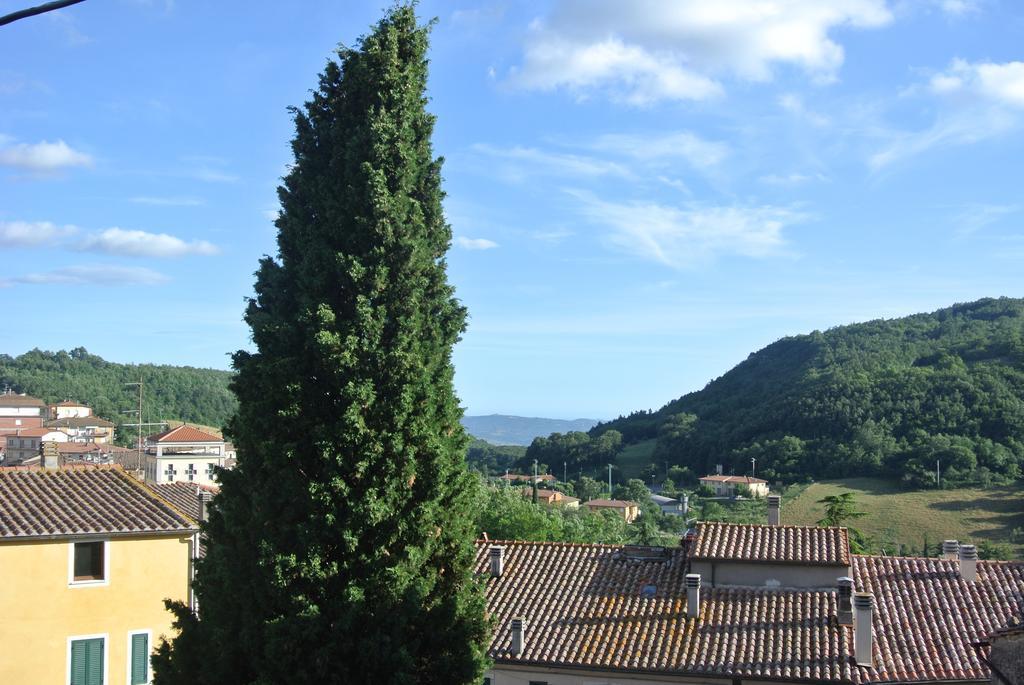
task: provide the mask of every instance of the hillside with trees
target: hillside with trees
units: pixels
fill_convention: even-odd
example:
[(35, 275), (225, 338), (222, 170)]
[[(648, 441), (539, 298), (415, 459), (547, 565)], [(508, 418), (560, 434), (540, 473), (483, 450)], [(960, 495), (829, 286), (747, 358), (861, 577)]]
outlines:
[(852, 475), (891, 477), (909, 487), (934, 486), (937, 463), (943, 485), (1008, 483), (1020, 477), (1024, 454), (1024, 300), (1001, 298), (956, 305), (931, 313), (845, 326), (782, 339), (757, 352), (700, 391), (690, 393), (653, 412), (637, 412), (594, 427), (585, 438), (559, 435), (534, 441), (527, 456), (544, 460), (555, 472), (576, 455), (593, 463), (589, 446), (608, 434), (625, 449), (643, 443), (650, 444), (650, 470), (662, 474), (666, 466), (686, 467), (692, 475), (710, 471), (722, 463), (726, 473), (749, 473), (752, 458), (757, 459), (757, 475), (774, 482), (795, 482)]
[(121, 364), (107, 361), (80, 347), (67, 351), (52, 352), (35, 349), (15, 357), (0, 353), (0, 388), (6, 386), (16, 392), (30, 394), (51, 403), (67, 400), (80, 401), (92, 407), (96, 415), (118, 423), (135, 422), (134, 415), (121, 412), (137, 407), (137, 387), (124, 385), (141, 380), (144, 384), (144, 413), (146, 422), (172, 419), (217, 427), (223, 426), (236, 409), (237, 403), (229, 388), (230, 372), (212, 369), (148, 364)]

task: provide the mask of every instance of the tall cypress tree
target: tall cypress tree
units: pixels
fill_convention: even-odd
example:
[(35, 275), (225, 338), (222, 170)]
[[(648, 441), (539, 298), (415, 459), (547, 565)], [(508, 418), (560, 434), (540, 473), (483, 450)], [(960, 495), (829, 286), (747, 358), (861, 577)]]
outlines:
[(221, 486), (206, 528), (208, 554), (198, 567), (195, 589), (201, 616), (175, 606), (180, 635), (153, 658), (158, 683), (471, 683), (481, 676), (487, 630), (482, 595), (474, 581), (469, 477), (462, 462), (466, 442), (454, 389), (451, 349), (464, 328), (466, 315), (447, 280), (445, 256), (452, 234), (442, 214), (441, 161), (433, 156), (430, 139), (435, 118), (426, 112), (428, 27), (418, 25), (412, 7), (395, 6), (354, 49), (343, 48), (327, 66), (310, 101), (295, 111), (294, 163), (279, 190), (278, 258), (263, 258), (246, 315), (256, 352), (236, 352), (234, 390), (241, 405), (229, 429), (241, 455), (236, 470), (221, 473)]

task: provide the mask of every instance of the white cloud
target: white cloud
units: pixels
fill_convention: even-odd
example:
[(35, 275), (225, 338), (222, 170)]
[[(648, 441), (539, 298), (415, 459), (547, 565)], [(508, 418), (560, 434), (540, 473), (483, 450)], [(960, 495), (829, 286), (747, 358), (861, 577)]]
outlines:
[(833, 81), (844, 59), (843, 48), (830, 38), (829, 32), (840, 27), (876, 28), (888, 24), (893, 18), (884, 0), (780, 0), (757, 2), (746, 0), (678, 0), (669, 3), (662, 0), (560, 0), (550, 14), (533, 22), (525, 45), (523, 64), (510, 72), (510, 84), (526, 89), (543, 90), (565, 89), (581, 98), (597, 93), (632, 105), (645, 105), (664, 100), (705, 100), (722, 94), (721, 75), (729, 75), (752, 81), (770, 81), (775, 65), (791, 65), (803, 69), (817, 81)]
[(483, 238), (471, 238), (463, 236), (459, 236), (454, 239), (455, 245), (463, 249), (470, 250), (487, 250), (499, 247), (499, 244), (491, 240)]
[(64, 168), (80, 166), (90, 166), (93, 162), (92, 158), (88, 155), (73, 149), (61, 139), (54, 142), (43, 141), (35, 144), (23, 143), (11, 145), (0, 150), (0, 164), (39, 173), (53, 172)]
[(808, 109), (799, 95), (791, 93), (787, 93), (780, 96), (777, 101), (780, 107), (799, 118), (804, 120), (813, 125), (819, 127), (824, 127), (830, 124), (829, 118)]
[(188, 242), (165, 233), (151, 233), (139, 230), (127, 230), (114, 227), (90, 236), (83, 241), (79, 249), (86, 251), (93, 251), (116, 255), (142, 257), (165, 258), (180, 257), (188, 255), (214, 255), (219, 253), (219, 249), (211, 243), (201, 240)]
[(975, 0), (938, 0), (937, 4), (942, 11), (947, 14), (956, 17), (962, 16), (979, 10), (979, 3)]
[(77, 228), (71, 225), (59, 226), (50, 222), (43, 221), (39, 222), (14, 221), (12, 222), (0, 222), (0, 246), (7, 247), (30, 247), (46, 245), (55, 245), (62, 239), (76, 232)]
[(478, 152), (504, 160), (509, 163), (505, 170), (506, 175), (516, 178), (525, 178), (538, 173), (563, 176), (591, 177), (610, 176), (630, 177), (630, 171), (621, 164), (588, 156), (565, 153), (546, 152), (535, 148), (518, 146), (503, 148), (485, 144), (477, 144), (472, 147)]
[(166, 197), (144, 196), (138, 196), (130, 199), (131, 203), (159, 206), (200, 206), (206, 203), (202, 198), (189, 197)]
[(818, 173), (813, 174), (793, 173), (788, 174), (769, 174), (761, 176), (758, 180), (768, 185), (785, 186), (789, 186), (800, 185), (812, 181), (827, 181), (828, 179), (825, 175)]
[(230, 183), (237, 182), (240, 178), (236, 175), (208, 167), (201, 167), (192, 171), (190, 175), (194, 178), (201, 181), (212, 183)]
[(1018, 206), (1012, 205), (977, 204), (967, 207), (952, 218), (957, 226), (956, 232), (959, 237), (968, 237), (997, 222), (1006, 216), (1017, 213), (1022, 209)]
[(668, 133), (642, 135), (630, 134), (607, 134), (599, 136), (590, 147), (596, 150), (614, 153), (644, 161), (652, 161), (674, 159), (684, 159), (694, 167), (705, 168), (716, 166), (728, 155), (729, 149), (725, 143), (705, 140), (687, 130)]
[(51, 284), (115, 286), (124, 285), (155, 285), (169, 281), (165, 275), (144, 267), (132, 267), (103, 264), (65, 267), (46, 272), (32, 273), (0, 280), (0, 286), (11, 286), (15, 284)]
[(956, 58), (946, 71), (932, 75), (924, 89), (917, 87), (907, 90), (912, 95), (927, 92), (940, 99), (940, 110), (933, 125), (923, 130), (890, 134), (888, 144), (869, 158), (869, 165), (877, 169), (941, 146), (971, 144), (994, 137), (1019, 128), (1024, 110), (1024, 62), (990, 63), (971, 63)]
[(594, 224), (603, 225), (611, 229), (608, 240), (611, 245), (634, 255), (679, 269), (710, 261), (721, 255), (737, 255), (755, 258), (785, 255), (783, 228), (806, 218), (792, 210), (769, 206), (746, 207), (740, 206), (711, 206), (695, 204), (680, 207), (651, 203), (619, 203), (602, 200), (587, 192), (570, 191), (580, 202), (581, 213)]

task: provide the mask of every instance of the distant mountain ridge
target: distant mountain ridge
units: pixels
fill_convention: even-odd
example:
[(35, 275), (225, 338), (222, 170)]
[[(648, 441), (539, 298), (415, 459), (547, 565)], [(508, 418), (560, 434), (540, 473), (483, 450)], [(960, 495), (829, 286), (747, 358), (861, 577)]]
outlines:
[(564, 433), (574, 431), (588, 431), (599, 423), (597, 420), (584, 418), (569, 420), (493, 414), (476, 416), (463, 416), (462, 425), (470, 435), (496, 445), (528, 445), (537, 437), (546, 436), (552, 433)]

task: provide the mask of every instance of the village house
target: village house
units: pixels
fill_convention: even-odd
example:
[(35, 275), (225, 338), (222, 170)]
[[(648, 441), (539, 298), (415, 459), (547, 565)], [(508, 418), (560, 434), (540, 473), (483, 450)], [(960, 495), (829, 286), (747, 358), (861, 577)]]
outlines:
[[(501, 476), (500, 480), (510, 484), (520, 482), (532, 483), (534, 480), (534, 476), (530, 475), (509, 473)], [(555, 482), (556, 478), (551, 474), (538, 474), (535, 480), (539, 483)]]
[(736, 497), (737, 486), (742, 485), (746, 486), (753, 497), (766, 497), (770, 491), (767, 481), (749, 476), (719, 475), (707, 475), (699, 479), (700, 485), (709, 487), (714, 491), (715, 496), (726, 497)]
[(689, 499), (688, 495), (683, 494), (680, 499), (672, 498), (657, 494), (651, 494), (650, 498), (659, 508), (663, 514), (678, 516), (686, 516), (689, 510)]
[(92, 409), (88, 406), (79, 402), (69, 401), (63, 401), (58, 403), (49, 405), (48, 410), (48, 418), (52, 420), (67, 418), (89, 417), (93, 414)]
[(160, 483), (180, 481), (210, 485), (216, 484), (214, 473), (215, 467), (224, 467), (224, 439), (199, 430), (191, 426), (182, 425), (152, 436), (148, 437), (145, 444), (145, 480), (150, 483)]
[(45, 415), (46, 404), (41, 399), (22, 394), (15, 394), (8, 390), (0, 396), (0, 435), (15, 432), (21, 429), (41, 428)]
[(172, 615), (164, 608), (164, 598), (190, 603), (192, 561), (197, 544), (197, 528), (194, 522), (115, 466), (53, 469), (0, 468), (0, 565), (5, 573), (0, 593), (0, 683), (73, 683), (113, 685), (148, 683), (151, 677), (149, 659), (161, 636), (173, 636)]
[[(543, 489), (538, 488), (537, 493), (538, 499), (538, 503), (547, 506), (561, 506), (567, 508), (576, 509), (579, 507), (580, 499), (569, 496), (557, 490)], [(525, 487), (522, 491), (524, 496), (528, 497), (532, 497), (532, 487)]]
[(67, 436), (62, 433), (43, 427), (38, 428), (19, 429), (4, 436), (5, 444), (5, 453), (4, 466), (19, 465), (38, 457), (39, 457), (43, 443), (50, 442), (63, 442), (67, 440)]
[(726, 685), (800, 683), (832, 683), (836, 685), (977, 683), (999, 682), (988, 662), (990, 655), (1009, 670), (1021, 662), (1012, 652), (1019, 643), (1012, 628), (1024, 613), (1024, 562), (978, 562), (976, 548), (947, 540), (948, 553), (941, 559), (852, 555), (845, 528), (837, 528), (702, 523), (676, 548), (485, 540), (477, 543), (477, 575), (484, 579), (487, 605), (494, 627), (487, 653), (492, 662), (483, 682), (487, 685), (558, 685), (690, 683)]
[(46, 427), (63, 432), (74, 442), (107, 444), (113, 442), (115, 428), (115, 424), (107, 420), (94, 416), (71, 416), (50, 420), (44, 423)]
[(639, 504), (629, 501), (599, 498), (587, 501), (584, 506), (592, 512), (607, 510), (613, 511), (624, 519), (627, 523), (631, 523), (639, 517), (640, 513)]

